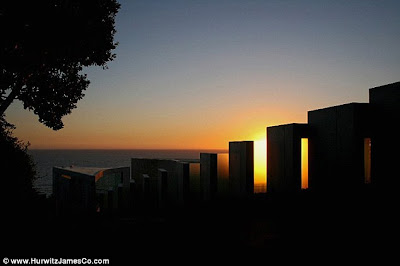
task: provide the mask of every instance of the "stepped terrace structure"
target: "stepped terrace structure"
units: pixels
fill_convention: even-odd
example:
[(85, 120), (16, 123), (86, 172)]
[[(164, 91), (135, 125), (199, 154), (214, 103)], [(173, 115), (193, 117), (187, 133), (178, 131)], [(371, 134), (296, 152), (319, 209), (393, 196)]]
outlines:
[(397, 123), (400, 119), (400, 82), (369, 89), (369, 103), (351, 103), (309, 111), (307, 124), (295, 124), (267, 127), (267, 192), (292, 192), (301, 190), (303, 184), (308, 183), (307, 187), (315, 191), (352, 190), (370, 184), (382, 188), (388, 189), (398, 187), (399, 183), (399, 172), (397, 164), (400, 160)]
[(136, 206), (146, 208), (184, 206), (197, 201), (206, 200), (211, 200), (221, 196), (226, 196), (229, 178), (228, 165), (228, 154), (222, 153), (200, 153), (200, 159), (185, 160), (170, 159), (131, 158), (131, 181), (135, 182), (134, 196)]
[(134, 180), (136, 185), (135, 192), (135, 201), (142, 205), (150, 207), (178, 205), (182, 205), (189, 200), (189, 185), (190, 179), (195, 179), (199, 175), (197, 169), (199, 164), (198, 160), (185, 160), (163, 159), (131, 158), (131, 180)]
[(102, 168), (80, 167), (71, 166), (69, 167), (53, 167), (53, 194), (55, 197), (58, 213), (85, 213), (100, 212), (114, 209), (127, 207), (129, 195), (130, 171), (129, 167), (111, 168)]

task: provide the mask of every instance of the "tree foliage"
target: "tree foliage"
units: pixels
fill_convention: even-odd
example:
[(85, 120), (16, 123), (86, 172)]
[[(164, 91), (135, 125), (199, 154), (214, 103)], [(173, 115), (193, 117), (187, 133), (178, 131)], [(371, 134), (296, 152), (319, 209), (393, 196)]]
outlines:
[(16, 204), (19, 202), (26, 202), (26, 200), (30, 200), (36, 193), (32, 187), (32, 185), (36, 177), (36, 167), (31, 157), (27, 152), (29, 144), (21, 141), (16, 137), (13, 136), (14, 125), (7, 123), (3, 116), (0, 116), (0, 150), (2, 155), (1, 164), (1, 179), (3, 190), (2, 195), (6, 194), (7, 204), (8, 206), (12, 203)]
[(106, 68), (108, 62), (114, 59), (116, 55), (111, 52), (117, 45), (114, 41), (115, 27), (115, 18), (120, 6), (115, 0), (43, 0), (37, 1), (24, 0), (20, 1), (1, 1), (0, 6), (0, 29), (2, 33), (0, 40), (0, 115), (2, 115), (15, 98), (22, 101), (24, 108), (32, 111), (39, 116), (39, 121), (52, 129), (57, 130), (63, 128), (62, 117), (68, 114), (75, 108), (78, 101), (84, 96), (84, 92), (89, 85), (89, 81), (86, 75), (81, 73), (84, 67), (96, 65)]

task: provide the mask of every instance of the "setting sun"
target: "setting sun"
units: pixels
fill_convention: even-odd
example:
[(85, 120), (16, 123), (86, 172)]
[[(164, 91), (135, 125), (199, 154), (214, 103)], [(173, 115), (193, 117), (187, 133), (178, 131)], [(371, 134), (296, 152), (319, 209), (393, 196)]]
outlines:
[(266, 181), (266, 141), (265, 137), (261, 139), (259, 139), (254, 141), (254, 181), (256, 191), (261, 190), (265, 191)]

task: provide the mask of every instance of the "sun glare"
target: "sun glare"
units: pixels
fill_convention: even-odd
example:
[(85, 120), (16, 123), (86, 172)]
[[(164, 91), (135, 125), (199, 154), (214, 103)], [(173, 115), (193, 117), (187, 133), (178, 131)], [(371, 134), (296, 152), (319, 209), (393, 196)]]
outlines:
[(264, 191), (265, 190), (266, 182), (266, 141), (265, 136), (263, 139), (259, 139), (254, 141), (254, 183), (256, 187), (264, 187)]

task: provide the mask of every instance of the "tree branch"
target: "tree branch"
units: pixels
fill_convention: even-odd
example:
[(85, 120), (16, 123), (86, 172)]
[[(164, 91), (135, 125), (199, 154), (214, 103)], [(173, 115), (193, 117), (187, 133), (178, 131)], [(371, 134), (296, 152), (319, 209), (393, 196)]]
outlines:
[(1, 104), (0, 107), (0, 116), (4, 114), (4, 113), (13, 101), (18, 95), (22, 87), (23, 86), (17, 86), (19, 87), (14, 87), (10, 93)]

